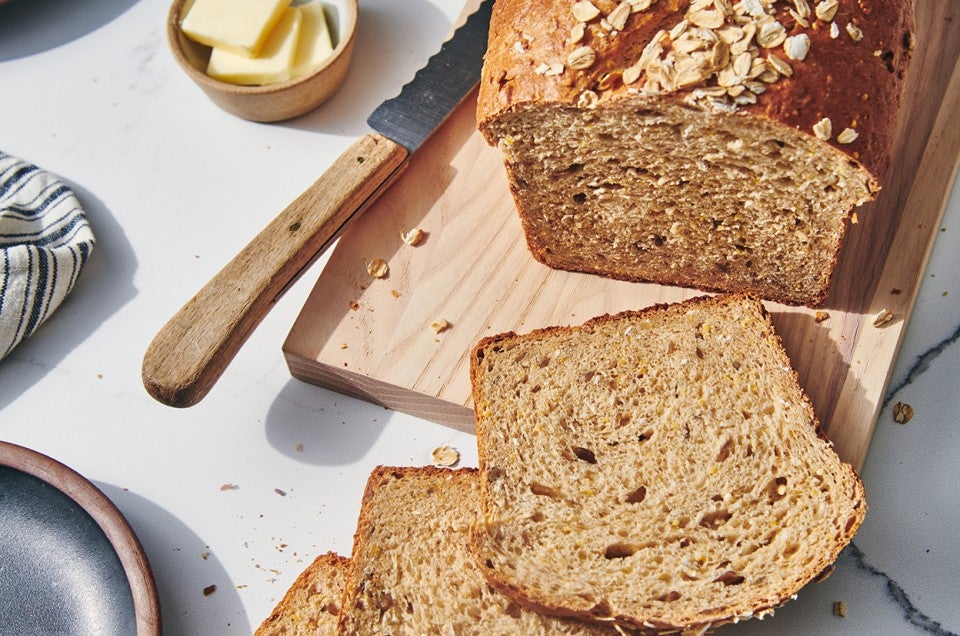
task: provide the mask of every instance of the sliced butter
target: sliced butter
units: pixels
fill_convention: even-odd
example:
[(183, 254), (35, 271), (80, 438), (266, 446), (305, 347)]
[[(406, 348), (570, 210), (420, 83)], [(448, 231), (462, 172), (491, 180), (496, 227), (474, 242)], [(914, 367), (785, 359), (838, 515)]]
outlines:
[(259, 55), (253, 58), (216, 47), (212, 50), (207, 69), (207, 74), (216, 79), (236, 84), (247, 85), (259, 85), (276, 83), (290, 79), (301, 26), (301, 12), (295, 8), (287, 8), (265, 41)]
[(326, 60), (333, 52), (333, 45), (323, 6), (320, 0), (312, 0), (297, 7), (302, 15), (300, 40), (295, 58), (292, 76), (294, 77), (302, 75), (316, 68)]
[(216, 48), (232, 51), (239, 55), (255, 56), (259, 54), (267, 39), (291, 3), (291, 0), (195, 0), (181, 22), (181, 28), (186, 35), (197, 42)]

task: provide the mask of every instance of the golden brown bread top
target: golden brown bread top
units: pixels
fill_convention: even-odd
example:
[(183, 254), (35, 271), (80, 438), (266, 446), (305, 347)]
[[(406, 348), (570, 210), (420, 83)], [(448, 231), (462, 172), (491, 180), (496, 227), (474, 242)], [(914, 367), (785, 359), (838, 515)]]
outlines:
[[(884, 176), (896, 127), (907, 64), (913, 47), (913, 4), (911, 0), (839, 0), (831, 20), (817, 18), (818, 9), (832, 9), (833, 0), (777, 1), (771, 4), (786, 37), (809, 37), (809, 52), (804, 59), (789, 59), (782, 44), (759, 48), (759, 56), (775, 55), (790, 65), (792, 74), (767, 83), (754, 104), (738, 104), (737, 112), (762, 117), (813, 135), (816, 123), (828, 117), (833, 127), (829, 143), (860, 163), (878, 179)], [(648, 9), (629, 12), (622, 30), (610, 29), (610, 14), (618, 10), (616, 0), (592, 0), (600, 15), (584, 23), (573, 13), (574, 0), (498, 0), (493, 11), (477, 112), (479, 126), (491, 144), (496, 143), (487, 127), (495, 118), (523, 105), (554, 103), (571, 106), (591, 102), (583, 97), (587, 90), (596, 94), (595, 105), (613, 104), (638, 93), (643, 80), (624, 84), (623, 71), (631, 67), (661, 30), (668, 32), (687, 16), (691, 0), (655, 0)], [(715, 76), (680, 89), (658, 92), (669, 98), (690, 100), (692, 91), (718, 85)], [(587, 45), (596, 52), (596, 61), (585, 68), (572, 69), (568, 58), (574, 50)], [(731, 9), (771, 0), (716, 1), (705, 9), (726, 5)], [(855, 140), (841, 144), (836, 137), (847, 127), (857, 132)], [(661, 39), (667, 52), (673, 47), (671, 37)], [(574, 35), (580, 22), (586, 26), (579, 40)], [(694, 0), (694, 10), (707, 3)], [(646, 4), (645, 0), (631, 0), (636, 6)]]

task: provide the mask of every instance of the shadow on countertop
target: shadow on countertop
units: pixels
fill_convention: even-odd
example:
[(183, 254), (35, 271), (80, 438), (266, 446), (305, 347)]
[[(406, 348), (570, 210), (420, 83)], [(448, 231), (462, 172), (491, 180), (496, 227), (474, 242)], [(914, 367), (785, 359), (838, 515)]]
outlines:
[(217, 625), (216, 632), (220, 634), (249, 634), (253, 631), (246, 616), (238, 590), (225, 569), (205, 541), (171, 513), (149, 500), (124, 488), (98, 481), (96, 485), (120, 509), (139, 540), (150, 564), (160, 603), (164, 633), (175, 634), (188, 633), (187, 626), (198, 623), (210, 626)]
[(0, 362), (0, 411), (37, 383), (60, 361), (137, 294), (133, 281), (138, 265), (132, 247), (121, 226), (105, 204), (89, 191), (65, 178), (59, 177), (73, 190), (85, 212), (93, 231), (96, 240), (91, 256), (70, 293), (59, 306), (30, 337), (19, 343), (11, 353)]
[(135, 4), (138, 0), (86, 0), (82, 2), (71, 0), (0, 0), (0, 62), (14, 60), (52, 49), (77, 39), (107, 24)]

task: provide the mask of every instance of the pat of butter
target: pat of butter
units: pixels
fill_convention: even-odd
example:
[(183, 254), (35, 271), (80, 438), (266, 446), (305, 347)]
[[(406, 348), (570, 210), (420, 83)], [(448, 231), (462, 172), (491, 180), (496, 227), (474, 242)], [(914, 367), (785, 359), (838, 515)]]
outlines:
[(213, 47), (232, 51), (237, 54), (251, 56), (258, 55), (270, 34), (290, 4), (292, 0), (196, 0), (181, 21), (181, 29), (190, 38), (200, 43)]
[(302, 18), (299, 10), (291, 7), (286, 9), (264, 43), (259, 55), (253, 58), (220, 48), (213, 48), (207, 68), (207, 74), (216, 79), (236, 84), (247, 85), (259, 85), (283, 82), (290, 78), (300, 32)]
[(316, 68), (332, 54), (333, 50), (332, 39), (326, 19), (323, 5), (320, 0), (312, 0), (298, 6), (302, 16), (301, 31), (300, 39), (295, 59), (292, 75), (294, 77), (302, 75)]

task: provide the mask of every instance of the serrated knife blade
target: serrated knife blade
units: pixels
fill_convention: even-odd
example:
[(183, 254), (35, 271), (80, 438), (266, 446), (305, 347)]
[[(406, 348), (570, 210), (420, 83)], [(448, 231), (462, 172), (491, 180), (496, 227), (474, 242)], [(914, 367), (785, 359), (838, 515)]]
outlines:
[(478, 83), (487, 41), (487, 33), (494, 0), (484, 0), (480, 5), (402, 89), (400, 94), (382, 103), (367, 120), (373, 131), (354, 142), (318, 180), (281, 212), (162, 327), (145, 352), (141, 372), (146, 391), (161, 403), (177, 407), (190, 407), (207, 395), (254, 329), (282, 295), (328, 247), (348, 223), (377, 199), (402, 171), (409, 158)]
[(478, 82), (487, 45), (487, 34), (494, 0), (485, 0), (455, 33), (401, 91), (399, 95), (384, 102), (373, 111), (367, 122), (371, 128), (406, 148), (412, 154), (447, 117)]

